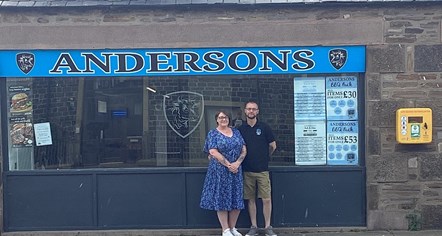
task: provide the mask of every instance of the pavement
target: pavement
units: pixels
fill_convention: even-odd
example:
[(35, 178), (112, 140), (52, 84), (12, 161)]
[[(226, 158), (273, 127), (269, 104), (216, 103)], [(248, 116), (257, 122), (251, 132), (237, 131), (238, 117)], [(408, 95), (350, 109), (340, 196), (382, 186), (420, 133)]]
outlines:
[[(120, 230), (74, 231), (37, 231), (15, 232), (4, 232), (0, 235), (7, 236), (210, 236), (221, 235), (221, 229), (216, 229), (157, 229), (153, 230)], [(318, 228), (320, 229), (312, 228), (274, 228), (275, 233), (279, 236), (442, 236), (442, 229), (438, 230), (402, 231), (404, 230), (385, 230), (371, 231), (364, 228)], [(240, 232), (244, 234), (249, 230), (247, 229), (239, 229)], [(265, 236), (262, 232), (258, 236)]]

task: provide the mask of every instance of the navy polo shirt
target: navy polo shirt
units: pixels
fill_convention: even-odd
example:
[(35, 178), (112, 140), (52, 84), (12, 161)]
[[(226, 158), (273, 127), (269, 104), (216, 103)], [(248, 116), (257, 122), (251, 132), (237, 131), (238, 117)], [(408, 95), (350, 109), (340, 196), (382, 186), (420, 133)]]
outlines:
[(243, 171), (248, 172), (259, 172), (268, 171), (268, 164), (270, 159), (269, 154), (269, 143), (275, 141), (274, 135), (270, 127), (265, 123), (258, 120), (256, 124), (252, 127), (245, 122), (238, 128), (245, 141), (247, 148), (247, 153), (246, 157), (242, 163)]

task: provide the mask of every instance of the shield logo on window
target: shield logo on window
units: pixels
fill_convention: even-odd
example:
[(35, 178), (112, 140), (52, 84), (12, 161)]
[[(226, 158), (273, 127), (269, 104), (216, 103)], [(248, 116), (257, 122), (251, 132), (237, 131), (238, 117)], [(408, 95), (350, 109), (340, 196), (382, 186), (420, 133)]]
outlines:
[(341, 69), (345, 64), (347, 61), (347, 51), (344, 49), (331, 49), (329, 52), (329, 60), (332, 66), (337, 70)]
[(16, 61), (17, 65), (22, 72), (26, 74), (27, 74), (33, 69), (35, 61), (35, 57), (34, 54), (25, 52), (24, 53), (20, 53), (16, 55)]
[(168, 124), (174, 132), (180, 136), (180, 137), (185, 138), (194, 132), (199, 125), (203, 117), (204, 111), (204, 99), (203, 95), (198, 93), (187, 91), (178, 91), (163, 95), (163, 109), (166, 120)]

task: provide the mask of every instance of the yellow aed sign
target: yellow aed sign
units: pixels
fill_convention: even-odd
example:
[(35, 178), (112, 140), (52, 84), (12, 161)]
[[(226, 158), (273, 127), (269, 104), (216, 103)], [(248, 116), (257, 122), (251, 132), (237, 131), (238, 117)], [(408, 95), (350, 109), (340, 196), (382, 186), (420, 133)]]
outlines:
[(429, 108), (401, 108), (396, 111), (396, 139), (398, 143), (407, 144), (413, 144), (428, 143), (432, 142), (432, 110)]

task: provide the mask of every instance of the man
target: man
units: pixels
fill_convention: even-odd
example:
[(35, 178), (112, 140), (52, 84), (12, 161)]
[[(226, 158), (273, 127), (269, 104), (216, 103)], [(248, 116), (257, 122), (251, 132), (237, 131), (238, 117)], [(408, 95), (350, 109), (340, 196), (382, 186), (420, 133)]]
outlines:
[(251, 223), (250, 231), (245, 236), (254, 236), (258, 234), (257, 220), (256, 213), (256, 190), (257, 192), (258, 198), (261, 198), (263, 203), (263, 212), (265, 223), (265, 235), (270, 236), (276, 236), (270, 224), (271, 220), (271, 212), (272, 208), (271, 195), (271, 187), (269, 175), (268, 166), (271, 154), (276, 150), (276, 142), (271, 128), (265, 123), (256, 119), (259, 112), (258, 104), (254, 101), (248, 101), (245, 105), (245, 113), (247, 121), (240, 126), (239, 129), (245, 141), (247, 148), (247, 154), (242, 164), (244, 179), (244, 199), (248, 200), (248, 207)]

